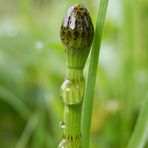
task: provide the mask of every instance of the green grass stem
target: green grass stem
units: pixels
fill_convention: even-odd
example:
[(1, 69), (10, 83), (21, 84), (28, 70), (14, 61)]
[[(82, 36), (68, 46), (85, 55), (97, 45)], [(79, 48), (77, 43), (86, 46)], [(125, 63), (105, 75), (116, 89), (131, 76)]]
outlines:
[(30, 118), (25, 128), (23, 133), (18, 142), (16, 146), (16, 148), (25, 148), (26, 147), (29, 140), (32, 134), (37, 126), (38, 123), (40, 118), (38, 113), (34, 113)]
[(27, 120), (27, 119), (31, 112), (26, 104), (20, 99), (16, 96), (10, 91), (6, 88), (2, 86), (0, 86), (0, 99), (2, 99), (4, 101), (16, 110), (20, 115), (23, 119)]
[(89, 67), (88, 77), (86, 87), (86, 92), (85, 92), (83, 108), (82, 115), (82, 146), (83, 148), (87, 148), (89, 147), (89, 143), (90, 127), (91, 123), (92, 109), (94, 95), (94, 91), (96, 78), (97, 69), (98, 65), (98, 61), (100, 49), (101, 40), (102, 36), (103, 29), (106, 13), (108, 4), (108, 0), (101, 0), (100, 2), (100, 6), (98, 14), (97, 19), (96, 25), (95, 32), (92, 49), (91, 53), (91, 57)]
[(128, 145), (127, 148), (144, 148), (144, 147), (146, 140), (147, 136), (148, 138), (148, 95), (147, 95), (142, 106), (138, 119), (136, 124), (135, 129), (132, 135)]

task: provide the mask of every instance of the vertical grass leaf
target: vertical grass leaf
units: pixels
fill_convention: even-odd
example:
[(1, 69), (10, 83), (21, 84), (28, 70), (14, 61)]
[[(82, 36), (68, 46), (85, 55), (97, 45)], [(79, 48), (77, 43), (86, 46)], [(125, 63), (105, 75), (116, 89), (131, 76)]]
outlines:
[(86, 87), (86, 92), (85, 92), (83, 108), (82, 115), (82, 142), (83, 148), (88, 148), (89, 146), (89, 142), (90, 128), (91, 122), (92, 110), (92, 106), (93, 102), (94, 92), (96, 77), (98, 61), (100, 48), (101, 41), (103, 29), (106, 13), (108, 4), (108, 0), (101, 0), (100, 3), (100, 7), (98, 13), (96, 25), (94, 37), (91, 54), (91, 57), (89, 67), (88, 77)]
[(146, 141), (146, 139), (148, 136), (148, 95), (146, 95), (146, 97), (141, 109), (136, 125), (133, 133), (130, 140), (128, 145), (127, 148), (143, 148)]

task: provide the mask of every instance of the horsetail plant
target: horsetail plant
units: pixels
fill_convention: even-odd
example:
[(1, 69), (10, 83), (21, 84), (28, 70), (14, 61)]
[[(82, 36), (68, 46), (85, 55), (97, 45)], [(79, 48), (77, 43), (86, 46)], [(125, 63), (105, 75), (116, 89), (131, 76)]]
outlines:
[(83, 98), (84, 94), (85, 84), (83, 73), (83, 70), (89, 53), (93, 38), (94, 32), (94, 30), (92, 22), (89, 13), (86, 8), (82, 5), (78, 4), (73, 5), (75, 6), (70, 7), (63, 19), (62, 26), (61, 24), (60, 37), (65, 49), (67, 70), (65, 80), (63, 83), (61, 87), (61, 94), (64, 104), (64, 121), (62, 122), (63, 130), (63, 139), (59, 145), (60, 148), (82, 148), (81, 127), (81, 118), (82, 106)]

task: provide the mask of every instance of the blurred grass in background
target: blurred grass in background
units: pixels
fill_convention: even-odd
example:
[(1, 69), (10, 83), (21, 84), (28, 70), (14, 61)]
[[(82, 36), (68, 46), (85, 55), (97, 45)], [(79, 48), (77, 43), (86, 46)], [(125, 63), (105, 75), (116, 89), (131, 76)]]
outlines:
[[(79, 2), (85, 4), (89, 10), (95, 25), (97, 12), (99, 5), (99, 1), (95, 0), (73, 0), (69, 1), (64, 0), (60, 1), (56, 0), (0, 0), (0, 144), (2, 148), (56, 148), (61, 139), (62, 129), (59, 128), (59, 123), (62, 119), (63, 105), (59, 95), (59, 89), (64, 78), (65, 72), (64, 50), (59, 35), (59, 31), (62, 18), (69, 6)], [(94, 103), (91, 136), (91, 148), (125, 148), (132, 132), (143, 100), (148, 90), (148, 0), (110, 0), (108, 10), (103, 36), (98, 71)], [(88, 64), (85, 69), (85, 75), (87, 75)], [(148, 147), (148, 143), (145, 147)]]

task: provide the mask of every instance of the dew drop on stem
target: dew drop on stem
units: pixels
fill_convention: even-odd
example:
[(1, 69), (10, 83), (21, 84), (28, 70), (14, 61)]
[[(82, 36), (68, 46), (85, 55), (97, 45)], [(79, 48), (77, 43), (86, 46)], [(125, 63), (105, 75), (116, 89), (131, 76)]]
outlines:
[(66, 88), (66, 92), (70, 92), (70, 88)]
[(62, 129), (66, 127), (65, 123), (63, 122), (65, 121), (60, 121), (59, 124), (60, 128), (62, 128)]
[(70, 148), (71, 146), (70, 142), (69, 141), (64, 139), (64, 140), (61, 141), (58, 147), (59, 148)]

